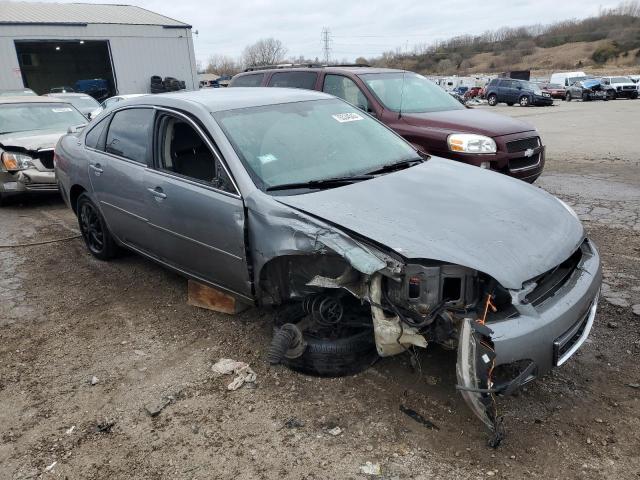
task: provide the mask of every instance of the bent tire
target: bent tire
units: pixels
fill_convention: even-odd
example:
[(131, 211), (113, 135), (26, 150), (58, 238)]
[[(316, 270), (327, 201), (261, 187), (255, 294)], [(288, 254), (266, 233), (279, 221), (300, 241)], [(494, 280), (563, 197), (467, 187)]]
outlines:
[(530, 105), (529, 97), (525, 96), (521, 96), (519, 100), (519, 105), (522, 107), (526, 107)]
[(296, 358), (282, 358), (281, 363), (291, 369), (305, 374), (328, 377), (336, 377), (356, 374), (365, 370), (377, 360), (378, 356), (375, 346), (373, 330), (365, 330), (349, 336), (333, 340), (319, 338), (305, 334), (304, 339), (307, 345), (302, 355)]
[(109, 231), (105, 221), (96, 206), (87, 194), (83, 194), (78, 198), (77, 205), (77, 213), (80, 230), (85, 244), (92, 255), (97, 258), (104, 261), (109, 260), (117, 256), (118, 248), (116, 243)]
[(497, 100), (497, 96), (494, 94), (492, 94), (488, 96), (487, 100), (489, 105), (492, 106), (496, 106), (498, 102)]

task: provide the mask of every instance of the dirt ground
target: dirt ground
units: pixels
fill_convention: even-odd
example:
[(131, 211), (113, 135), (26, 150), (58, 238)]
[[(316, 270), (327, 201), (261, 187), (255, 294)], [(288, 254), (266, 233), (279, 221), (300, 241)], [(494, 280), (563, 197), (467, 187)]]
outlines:
[[(38, 246), (0, 249), (0, 478), (137, 479), (365, 479), (359, 468), (369, 462), (380, 465), (382, 479), (476, 478), (625, 479), (640, 478), (640, 317), (631, 310), (640, 300), (640, 163), (637, 144), (640, 101), (561, 103), (549, 108), (496, 107), (495, 111), (523, 118), (536, 125), (548, 147), (548, 164), (538, 184), (574, 206), (601, 251), (606, 281), (592, 335), (573, 359), (518, 394), (498, 402), (508, 435), (496, 451), (486, 446), (486, 433), (454, 389), (454, 353), (431, 347), (420, 355), (418, 368), (413, 367), (408, 356), (384, 359), (362, 374), (338, 379), (307, 377), (266, 363), (265, 354), (270, 338), (272, 313), (252, 309), (234, 317), (186, 306), (186, 280), (132, 253), (106, 264), (89, 256), (80, 238)], [(57, 197), (34, 199), (0, 209), (0, 245), (11, 245), (71, 237), (77, 231), (74, 217)], [(222, 357), (248, 362), (258, 375), (257, 387), (226, 391), (231, 378), (214, 376), (210, 366)], [(429, 418), (439, 429), (429, 429), (399, 411), (402, 404)], [(144, 410), (167, 404), (155, 418)]]

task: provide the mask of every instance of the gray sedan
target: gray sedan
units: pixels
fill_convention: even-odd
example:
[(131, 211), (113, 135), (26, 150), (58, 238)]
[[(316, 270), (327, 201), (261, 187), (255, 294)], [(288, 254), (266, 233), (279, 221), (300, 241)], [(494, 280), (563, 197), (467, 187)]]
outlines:
[(422, 154), (378, 121), (344, 101), (318, 92), (284, 89), (238, 88), (140, 97), (126, 101), (91, 123), (82, 133), (64, 136), (56, 147), (58, 180), (67, 203), (76, 212), (87, 247), (97, 258), (108, 260), (123, 246), (202, 283), (221, 289), (250, 304), (276, 306), (276, 328), (268, 359), (316, 375), (340, 375), (364, 369), (379, 356), (395, 355), (430, 342), (458, 350), (457, 387), (469, 405), (493, 433), (492, 442), (500, 442), (501, 430), (494, 397), (508, 393), (566, 361), (586, 339), (594, 320), (601, 277), (599, 255), (574, 212), (564, 203), (540, 189), (490, 171)]

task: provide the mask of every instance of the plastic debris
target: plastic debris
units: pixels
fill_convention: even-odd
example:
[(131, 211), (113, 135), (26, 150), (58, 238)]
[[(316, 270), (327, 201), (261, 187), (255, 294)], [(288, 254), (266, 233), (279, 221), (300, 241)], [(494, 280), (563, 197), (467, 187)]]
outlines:
[(96, 376), (92, 376), (90, 380), (90, 383), (92, 386), (97, 384), (99, 381), (99, 380)]
[(379, 464), (367, 461), (364, 465), (360, 466), (360, 470), (362, 474), (377, 476), (381, 475), (381, 468)]
[(329, 430), (328, 429), (328, 433), (333, 436), (337, 436), (341, 434), (342, 433), (342, 429), (339, 427), (337, 426), (333, 428)]
[(49, 471), (53, 470), (53, 468), (57, 465), (57, 461), (54, 461), (53, 463), (46, 467), (45, 468), (45, 472), (49, 472)]
[(225, 358), (221, 359), (213, 365), (212, 369), (216, 374), (223, 375), (235, 374), (236, 376), (231, 383), (227, 385), (227, 390), (235, 391), (246, 383), (255, 383), (257, 379), (256, 373), (251, 369), (247, 363)]
[(76, 425), (72, 426), (64, 432), (68, 435), (72, 434), (76, 427), (74, 426)]
[(400, 411), (404, 413), (417, 422), (421, 424), (430, 429), (439, 430), (439, 427), (432, 422), (425, 418), (413, 409), (403, 406), (405, 405), (400, 405)]

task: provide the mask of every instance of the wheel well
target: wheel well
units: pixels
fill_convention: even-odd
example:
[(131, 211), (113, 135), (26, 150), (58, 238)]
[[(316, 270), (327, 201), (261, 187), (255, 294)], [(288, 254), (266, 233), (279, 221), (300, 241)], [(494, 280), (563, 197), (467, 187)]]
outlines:
[(80, 195), (86, 191), (82, 186), (76, 184), (71, 187), (70, 192), (70, 199), (69, 197), (70, 204), (73, 210), (73, 211), (77, 213), (77, 201)]

